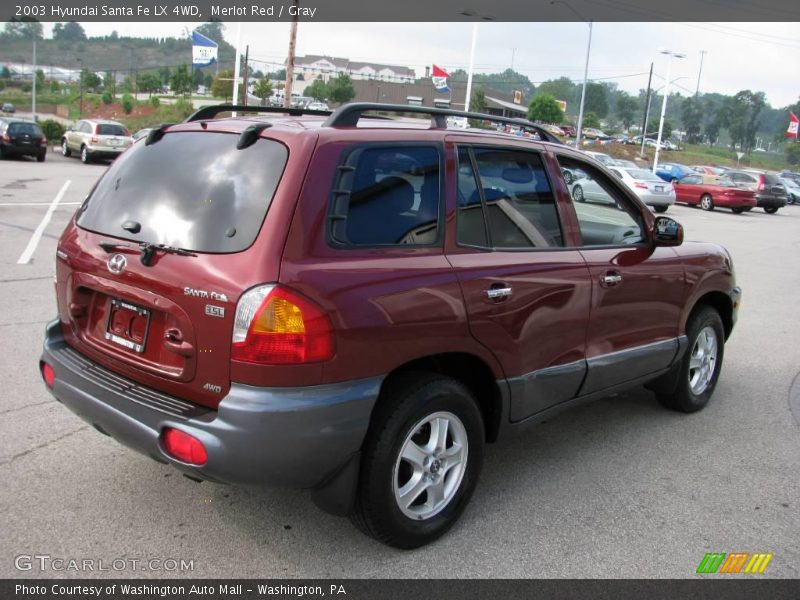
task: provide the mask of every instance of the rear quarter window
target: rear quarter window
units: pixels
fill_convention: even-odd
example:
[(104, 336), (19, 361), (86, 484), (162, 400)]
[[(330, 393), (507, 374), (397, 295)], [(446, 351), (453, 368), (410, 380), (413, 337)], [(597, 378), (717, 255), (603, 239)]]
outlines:
[[(239, 136), (234, 134), (203, 132), (167, 133), (160, 141), (149, 146), (142, 143), (135, 144), (115, 161), (82, 206), (77, 223), (83, 229), (133, 241), (168, 245), (198, 252), (227, 253), (242, 251), (255, 241), (286, 165), (288, 152), (285, 146), (273, 140), (261, 139), (250, 147), (240, 150), (235, 147)], [(121, 227), (127, 220), (139, 223), (142, 229), (134, 235)]]

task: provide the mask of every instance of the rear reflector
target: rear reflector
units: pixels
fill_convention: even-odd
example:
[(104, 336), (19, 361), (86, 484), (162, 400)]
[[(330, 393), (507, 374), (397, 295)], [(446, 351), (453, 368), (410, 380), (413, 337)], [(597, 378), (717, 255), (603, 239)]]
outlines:
[(41, 370), (42, 376), (48, 388), (53, 389), (55, 383), (56, 377), (55, 373), (53, 369), (49, 364), (42, 362), (41, 365)]
[(177, 429), (167, 427), (162, 432), (161, 437), (164, 449), (167, 454), (180, 461), (189, 464), (199, 466), (206, 464), (208, 458), (206, 449), (198, 439), (184, 432)]
[(292, 291), (275, 285), (267, 285), (254, 288), (243, 294), (238, 303), (232, 339), (232, 360), (263, 364), (301, 364), (329, 360), (334, 354), (334, 342), (332, 329), (329, 319), (315, 304)]

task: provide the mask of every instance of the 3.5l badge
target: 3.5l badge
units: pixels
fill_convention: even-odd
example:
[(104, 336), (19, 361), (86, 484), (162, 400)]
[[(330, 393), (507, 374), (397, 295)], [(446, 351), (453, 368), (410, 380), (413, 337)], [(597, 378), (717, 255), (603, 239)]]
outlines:
[(210, 305), (205, 305), (205, 313), (207, 316), (211, 316), (215, 317), (224, 318), (225, 312), (224, 307), (217, 306), (208, 304)]

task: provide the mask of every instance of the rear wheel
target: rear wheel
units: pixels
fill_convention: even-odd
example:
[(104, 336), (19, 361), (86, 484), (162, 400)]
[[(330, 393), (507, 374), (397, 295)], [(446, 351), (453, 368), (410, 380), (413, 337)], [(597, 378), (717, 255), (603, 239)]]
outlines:
[(69, 157), (71, 154), (71, 150), (70, 150), (66, 139), (63, 139), (61, 145), (62, 156)]
[(764, 207), (764, 209), (765, 213), (769, 214), (773, 214), (777, 213), (778, 209), (778, 207)]
[(667, 212), (668, 208), (668, 206), (655, 206), (654, 208), (655, 212), (659, 213), (663, 213)]
[(703, 210), (710, 211), (714, 211), (714, 206), (712, 197), (708, 194), (703, 194), (700, 200), (700, 206)]
[(573, 189), (572, 195), (574, 200), (578, 202), (585, 202), (584, 193), (580, 185), (576, 185)]
[(46, 158), (46, 154), (42, 153), (42, 154), (36, 156), (37, 161), (40, 162), (44, 162)]
[(85, 146), (82, 146), (81, 149), (80, 154), (80, 158), (82, 163), (87, 164), (89, 163), (91, 159), (88, 150)]
[(362, 531), (384, 543), (401, 548), (416, 548), (439, 538), (456, 522), (468, 503), (477, 482), (483, 460), (484, 432), (482, 417), (472, 393), (461, 383), (451, 378), (425, 373), (410, 373), (402, 381), (396, 381), (384, 392), (365, 441), (355, 504), (351, 519)]
[(740, 214), (744, 212), (744, 209), (740, 207), (735, 207), (731, 209), (733, 213), (738, 214)]
[(563, 173), (563, 177), (566, 184), (569, 185), (573, 183), (574, 179), (573, 174), (568, 171), (564, 171)]
[(689, 343), (688, 348), (680, 363), (674, 368), (679, 370), (676, 386), (671, 390), (657, 389), (657, 397), (660, 403), (668, 408), (688, 413), (698, 411), (706, 406), (716, 386), (723, 362), (724, 346), (724, 330), (719, 314), (711, 307), (700, 305), (692, 314), (687, 323), (686, 332)]

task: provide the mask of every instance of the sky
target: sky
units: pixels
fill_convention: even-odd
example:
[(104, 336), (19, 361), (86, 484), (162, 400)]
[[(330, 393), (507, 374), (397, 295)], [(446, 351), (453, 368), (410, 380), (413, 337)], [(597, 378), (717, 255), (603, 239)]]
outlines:
[[(646, 87), (650, 62), (654, 63), (654, 88), (661, 88), (666, 77), (668, 56), (658, 52), (665, 49), (685, 54), (685, 58), (672, 60), (671, 70), (672, 90), (687, 95), (695, 93), (700, 66), (701, 51), (705, 50), (699, 91), (732, 94), (744, 89), (764, 92), (772, 107), (783, 107), (797, 102), (800, 95), (800, 23), (595, 23), (593, 27), (588, 79), (616, 82), (620, 88), (634, 94)], [(426, 65), (436, 64), (446, 69), (467, 68), (473, 27), (472, 23), (315, 23), (301, 22), (298, 28), (297, 55), (316, 54), (413, 67), (421, 77)], [(582, 82), (589, 30), (587, 23), (493, 23), (478, 24), (475, 64), (475, 72), (500, 72), (511, 66), (535, 83), (563, 76)], [(288, 46), (289, 25), (285, 23), (241, 23), (242, 52), (249, 43), (252, 68), (264, 71), (279, 69), (285, 59)], [(81, 23), (90, 36), (106, 35), (115, 29), (122, 36), (181, 37), (197, 25), (190, 23)], [(236, 45), (238, 23), (226, 23), (225, 39)]]

